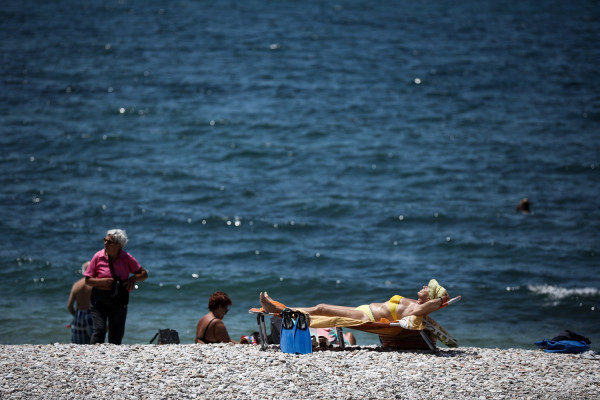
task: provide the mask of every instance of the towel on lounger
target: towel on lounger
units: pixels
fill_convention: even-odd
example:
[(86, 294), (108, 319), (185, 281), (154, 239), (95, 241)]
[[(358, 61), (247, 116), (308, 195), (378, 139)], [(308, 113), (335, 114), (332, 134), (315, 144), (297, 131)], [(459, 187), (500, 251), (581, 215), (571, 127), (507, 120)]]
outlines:
[(400, 326), (390, 326), (390, 322), (384, 319), (379, 321), (372, 322), (343, 317), (310, 316), (310, 322), (309, 324), (311, 328), (346, 327), (372, 333), (380, 335), (394, 335), (403, 330), (421, 330), (425, 329), (425, 324), (422, 316), (409, 316), (395, 322), (400, 322)]

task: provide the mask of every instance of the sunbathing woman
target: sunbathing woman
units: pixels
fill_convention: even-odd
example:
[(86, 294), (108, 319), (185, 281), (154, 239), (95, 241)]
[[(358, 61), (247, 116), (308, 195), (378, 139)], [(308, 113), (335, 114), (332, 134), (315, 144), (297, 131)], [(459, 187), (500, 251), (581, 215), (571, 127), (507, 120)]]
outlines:
[[(385, 303), (372, 303), (368, 305), (363, 305), (355, 308), (351, 307), (324, 304), (320, 304), (312, 307), (290, 307), (290, 308), (304, 312), (310, 315), (334, 317), (344, 317), (366, 321), (378, 321), (383, 318), (389, 321), (399, 320), (407, 316), (413, 315), (417, 316), (426, 315), (439, 309), (449, 300), (449, 296), (446, 290), (438, 284), (436, 280), (432, 279), (428, 286), (424, 286), (418, 293), (418, 299), (416, 300), (405, 298), (401, 296), (395, 296)], [(261, 305), (266, 312), (275, 313), (280, 313), (283, 309), (282, 305), (270, 298), (268, 294), (265, 292), (260, 294), (260, 301)]]

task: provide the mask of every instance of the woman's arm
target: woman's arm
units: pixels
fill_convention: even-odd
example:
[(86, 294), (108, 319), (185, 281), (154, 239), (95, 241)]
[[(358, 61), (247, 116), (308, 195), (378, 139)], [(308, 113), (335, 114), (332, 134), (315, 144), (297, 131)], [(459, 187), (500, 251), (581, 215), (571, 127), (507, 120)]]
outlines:
[(139, 281), (144, 281), (148, 278), (148, 274), (146, 270), (142, 267), (140, 267), (140, 269), (135, 273), (134, 274), (135, 280), (136, 278), (136, 282)]
[(98, 288), (104, 290), (110, 290), (112, 286), (113, 280), (114, 282), (113, 278), (95, 278), (85, 276), (85, 283), (90, 286)]
[(411, 315), (420, 316), (429, 314), (440, 309), (444, 303), (449, 300), (449, 296), (445, 294), (445, 296), (431, 300), (421, 304), (413, 303), (409, 306), (410, 310), (407, 314)]
[(85, 276), (85, 284), (92, 287), (95, 287), (102, 290), (111, 290), (114, 279), (112, 277), (108, 278), (96, 278), (98, 271), (98, 253), (96, 253), (90, 262), (84, 274)]
[(221, 342), (226, 343), (238, 343), (230, 338), (226, 328), (225, 325), (222, 320), (216, 320), (214, 326), (214, 330), (213, 332), (215, 336), (215, 339)]
[(144, 281), (148, 278), (148, 274), (146, 270), (142, 267), (140, 267), (140, 269), (133, 274), (133, 275), (128, 278), (124, 285), (127, 289), (131, 289), (135, 288), (135, 283), (140, 281)]

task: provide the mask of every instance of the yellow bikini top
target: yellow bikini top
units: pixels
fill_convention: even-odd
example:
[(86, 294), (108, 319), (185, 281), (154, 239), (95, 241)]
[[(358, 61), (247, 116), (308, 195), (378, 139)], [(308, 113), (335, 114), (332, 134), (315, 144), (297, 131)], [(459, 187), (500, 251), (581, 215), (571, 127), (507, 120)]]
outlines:
[(404, 297), (399, 295), (394, 295), (389, 301), (389, 307), (393, 320), (398, 320), (397, 315), (397, 307), (400, 301), (400, 300)]

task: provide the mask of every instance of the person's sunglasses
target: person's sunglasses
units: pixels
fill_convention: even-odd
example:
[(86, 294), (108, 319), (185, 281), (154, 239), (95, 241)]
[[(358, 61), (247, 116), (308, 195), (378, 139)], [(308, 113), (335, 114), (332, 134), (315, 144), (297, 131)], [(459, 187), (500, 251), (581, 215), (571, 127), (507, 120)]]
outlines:
[(116, 244), (116, 242), (110, 239), (107, 239), (105, 238), (103, 239), (105, 244), (107, 244), (111, 245)]

